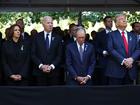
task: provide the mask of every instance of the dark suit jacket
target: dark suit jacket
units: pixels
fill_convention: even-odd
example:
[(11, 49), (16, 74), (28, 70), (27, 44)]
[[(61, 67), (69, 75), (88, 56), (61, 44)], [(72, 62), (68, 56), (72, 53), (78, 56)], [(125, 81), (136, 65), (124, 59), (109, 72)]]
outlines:
[[(110, 77), (121, 78), (123, 78), (125, 75), (127, 71), (128, 71), (129, 74), (131, 79), (136, 79), (136, 63), (134, 62), (132, 69), (128, 70), (125, 67), (121, 65), (122, 62), (124, 58), (127, 58), (124, 45), (122, 37), (119, 31), (117, 30), (115, 31), (114, 31), (109, 34), (108, 45), (108, 50), (111, 56), (110, 55), (107, 67), (106, 75)], [(140, 54), (140, 51), (139, 46), (137, 42), (137, 37), (131, 33), (129, 32), (127, 32), (128, 37), (129, 53), (129, 57), (132, 57), (134, 60), (135, 61), (137, 60)]]
[(29, 59), (30, 51), (29, 53), (30, 48), (29, 47), (29, 43), (27, 41), (23, 41), (16, 43), (12, 40), (8, 40), (4, 42), (2, 48), (2, 62), (5, 76), (7, 79), (10, 75), (15, 74), (19, 74), (23, 77), (26, 78), (28, 77), (29, 67)]
[(28, 33), (26, 32), (24, 32), (24, 36), (23, 39), (26, 40), (30, 40), (30, 37)]
[(74, 42), (74, 37), (71, 37), (65, 40), (65, 46), (67, 46), (69, 44)]
[(103, 57), (103, 52), (104, 50), (107, 51), (108, 35), (107, 33), (106, 35), (106, 30), (104, 30), (102, 31), (97, 33), (95, 41), (96, 49), (98, 63), (99, 67), (103, 68), (104, 70), (105, 68), (107, 63), (107, 56), (105, 57), (104, 55)]
[(84, 53), (83, 56), (83, 61), (84, 59), (83, 63), (80, 58), (80, 56), (76, 42), (74, 42), (72, 43), (67, 46), (66, 55), (66, 61), (67, 69), (69, 74), (68, 76), (73, 80), (75, 77), (80, 76), (84, 76), (89, 75), (91, 76), (94, 70), (95, 62), (96, 61), (95, 58), (94, 48), (93, 45), (89, 44), (90, 43), (85, 43)]
[(33, 73), (36, 77), (38, 74), (38, 76), (43, 74), (43, 72), (39, 69), (39, 65), (42, 63), (43, 64), (50, 64), (48, 65), (53, 64), (57, 70), (57, 68), (59, 68), (61, 62), (62, 52), (62, 40), (59, 36), (52, 32), (51, 42), (49, 50), (47, 50), (45, 44), (44, 31), (43, 31), (39, 33), (34, 37), (32, 44), (31, 55), (33, 61), (35, 65), (35, 70), (33, 70)]

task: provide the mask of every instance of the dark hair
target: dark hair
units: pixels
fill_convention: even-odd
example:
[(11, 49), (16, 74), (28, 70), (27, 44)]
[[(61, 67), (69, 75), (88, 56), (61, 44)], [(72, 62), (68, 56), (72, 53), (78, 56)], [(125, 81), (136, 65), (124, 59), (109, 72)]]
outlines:
[(20, 33), (21, 32), (21, 28), (18, 24), (14, 24), (10, 27), (8, 37), (7, 35), (7, 40), (11, 40), (13, 36), (14, 32), (14, 29), (17, 25), (20, 29)]
[(73, 23), (69, 25), (69, 29), (70, 29), (75, 26), (77, 25), (74, 23)]
[(135, 26), (135, 24), (140, 24), (139, 22), (135, 22), (131, 24), (132, 28), (136, 27)]
[(106, 16), (103, 20), (103, 22), (107, 22), (105, 21), (109, 18), (113, 18), (110, 16)]
[(23, 18), (19, 18), (21, 19), (16, 20), (16, 23), (20, 21), (24, 22), (23, 21)]
[(33, 29), (33, 31), (32, 29), (30, 33), (31, 35), (32, 36), (33, 36), (37, 34), (39, 32), (35, 29)]

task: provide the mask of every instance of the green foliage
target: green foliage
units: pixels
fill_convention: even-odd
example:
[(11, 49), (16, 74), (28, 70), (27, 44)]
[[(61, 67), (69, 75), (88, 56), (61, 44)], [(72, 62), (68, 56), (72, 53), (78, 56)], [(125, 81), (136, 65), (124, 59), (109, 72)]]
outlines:
[(140, 21), (140, 12), (130, 12), (127, 16), (128, 19), (127, 19), (129, 23), (138, 22)]
[[(79, 13), (80, 12), (75, 12), (66, 11), (62, 12), (0, 12), (0, 28), (1, 28), (8, 24), (14, 24), (17, 19), (22, 18), (24, 19), (26, 25), (31, 25), (33, 23), (40, 23), (41, 16), (42, 17), (48, 15), (52, 16), (56, 21), (57, 19), (57, 23), (58, 22), (64, 19), (70, 19), (72, 21), (76, 21), (74, 22), (78, 21)], [(84, 11), (86, 12), (82, 12), (81, 18), (83, 19), (81, 20), (82, 24), (86, 26), (87, 29), (88, 27), (88, 22), (92, 22), (93, 26), (98, 20), (98, 22), (102, 21), (105, 16), (110, 15), (108, 16), (113, 16), (113, 17), (117, 14), (121, 12), (96, 12), (90, 11), (88, 12)], [(128, 22), (131, 23), (137, 21), (139, 21), (140, 19), (140, 12), (126, 12), (128, 17)]]
[(1, 12), (0, 15), (0, 24), (1, 22), (0, 27), (1, 28), (6, 25), (9, 24), (14, 24), (17, 19), (22, 18), (25, 20), (25, 24), (29, 24), (28, 25), (31, 23), (29, 17), (32, 16), (32, 12)]

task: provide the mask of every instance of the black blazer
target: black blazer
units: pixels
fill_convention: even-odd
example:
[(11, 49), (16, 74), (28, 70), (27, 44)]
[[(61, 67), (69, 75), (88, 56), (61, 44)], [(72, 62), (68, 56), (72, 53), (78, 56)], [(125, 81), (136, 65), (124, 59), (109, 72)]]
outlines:
[(104, 30), (102, 31), (97, 33), (96, 38), (96, 44), (95, 42), (96, 46), (97, 49), (95, 50), (100, 54), (102, 55), (103, 51), (106, 50), (107, 50), (108, 36), (106, 33), (106, 30)]
[(22, 35), (23, 40), (30, 40), (30, 37), (28, 33), (26, 32), (24, 32), (24, 38)]
[(62, 55), (62, 38), (57, 35), (56, 34), (52, 32), (51, 41), (50, 47), (49, 50), (47, 50), (45, 44), (44, 31), (43, 31), (39, 33), (34, 37), (32, 44), (31, 55), (33, 61), (35, 65), (35, 70), (33, 70), (33, 74), (35, 75), (39, 75), (43, 73), (40, 69), (39, 71), (39, 66), (41, 63), (44, 64), (50, 64), (48, 65), (52, 64), (56, 67), (54, 68), (58, 68), (60, 66)]
[(17, 43), (16, 43), (12, 40), (8, 40), (4, 42), (2, 46), (2, 61), (4, 73), (6, 78), (9, 78), (10, 75), (15, 74), (20, 74), (23, 78), (27, 78), (28, 77), (29, 65), (30, 51), (29, 42), (25, 41), (21, 41)]
[(97, 58), (98, 63), (99, 67), (104, 68), (106, 67), (107, 61), (107, 57), (105, 57), (103, 56), (103, 52), (104, 50), (107, 51), (108, 35), (107, 33), (106, 35), (106, 30), (104, 30), (102, 31), (97, 33), (95, 41), (96, 50)]

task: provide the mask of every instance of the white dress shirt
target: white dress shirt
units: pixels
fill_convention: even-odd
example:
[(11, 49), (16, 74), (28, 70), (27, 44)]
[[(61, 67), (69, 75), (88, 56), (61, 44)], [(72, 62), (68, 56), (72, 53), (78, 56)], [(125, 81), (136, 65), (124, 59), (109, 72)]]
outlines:
[(44, 32), (44, 37), (46, 41), (46, 35), (49, 34), (48, 36), (49, 42), (49, 46), (50, 48), (51, 40), (52, 32), (49, 32), (49, 33), (45, 31)]
[(77, 43), (78, 51), (80, 51), (80, 46), (82, 46), (83, 52), (84, 50), (84, 43), (81, 45), (77, 42), (75, 43)]

